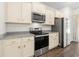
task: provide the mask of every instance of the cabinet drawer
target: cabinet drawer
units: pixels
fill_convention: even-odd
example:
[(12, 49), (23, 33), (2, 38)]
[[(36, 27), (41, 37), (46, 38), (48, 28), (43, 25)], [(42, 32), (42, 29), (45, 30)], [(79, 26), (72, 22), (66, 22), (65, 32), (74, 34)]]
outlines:
[(8, 40), (3, 40), (3, 43), (6, 43), (3, 45), (9, 46), (10, 45), (17, 44), (17, 41), (14, 39), (6, 39)]

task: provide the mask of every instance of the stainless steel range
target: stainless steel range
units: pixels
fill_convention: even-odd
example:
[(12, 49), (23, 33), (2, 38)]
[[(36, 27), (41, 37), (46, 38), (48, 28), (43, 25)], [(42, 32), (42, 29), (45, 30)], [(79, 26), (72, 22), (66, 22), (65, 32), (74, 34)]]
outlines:
[(47, 52), (48, 50), (49, 41), (49, 37), (48, 33), (41, 32), (43, 31), (39, 28), (31, 28), (30, 30), (30, 34), (31, 33), (35, 35), (35, 56), (39, 56)]

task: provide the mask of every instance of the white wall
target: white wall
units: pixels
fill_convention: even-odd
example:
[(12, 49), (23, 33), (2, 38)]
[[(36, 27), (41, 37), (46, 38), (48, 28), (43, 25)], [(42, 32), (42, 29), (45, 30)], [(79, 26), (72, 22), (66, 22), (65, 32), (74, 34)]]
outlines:
[(1, 2), (0, 3), (0, 35), (4, 34), (5, 32), (5, 3)]
[[(77, 38), (76, 41), (79, 42), (79, 19), (78, 17), (76, 24), (77, 22), (77, 25), (76, 30), (77, 28), (76, 32), (77, 36), (76, 34)], [(79, 15), (78, 16), (79, 18)]]
[(74, 26), (74, 41), (75, 41), (79, 42), (79, 35), (78, 37), (79, 33), (79, 29), (78, 31), (79, 27), (79, 24), (78, 26), (79, 22), (79, 20), (78, 22), (77, 16), (79, 16), (79, 9), (75, 9), (74, 11), (73, 9), (73, 14)]
[(79, 9), (75, 9), (77, 10), (73, 10), (73, 14), (74, 26), (74, 41), (79, 42)]
[(73, 40), (79, 42), (79, 14), (75, 14), (74, 16), (73, 14), (74, 26), (74, 37), (75, 39)]
[(9, 32), (14, 32), (25, 31), (29, 31), (29, 28), (32, 27), (37, 27), (35, 28), (40, 27), (42, 27), (42, 30), (51, 30), (51, 26), (49, 25), (50, 26), (39, 24), (34, 23), (34, 24), (29, 25), (31, 24), (6, 24), (6, 28), (7, 26), (6, 31)]

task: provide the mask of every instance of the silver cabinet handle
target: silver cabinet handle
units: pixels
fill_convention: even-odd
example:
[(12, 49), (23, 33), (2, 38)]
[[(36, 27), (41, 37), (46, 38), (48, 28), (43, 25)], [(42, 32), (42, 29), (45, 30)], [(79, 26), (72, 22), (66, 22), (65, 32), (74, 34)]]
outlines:
[(19, 45), (18, 48), (21, 48)]
[(24, 45), (24, 49), (26, 46), (27, 45)]

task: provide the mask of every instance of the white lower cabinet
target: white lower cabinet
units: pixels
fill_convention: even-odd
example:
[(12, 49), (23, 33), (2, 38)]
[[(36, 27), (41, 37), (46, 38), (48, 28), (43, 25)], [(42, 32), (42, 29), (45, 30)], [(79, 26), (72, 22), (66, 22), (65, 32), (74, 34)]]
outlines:
[(59, 42), (59, 34), (57, 33), (50, 33), (49, 36), (49, 49), (52, 49), (58, 46)]
[(57, 37), (59, 37), (57, 33), (56, 36), (54, 39), (55, 45), (54, 43), (55, 47), (59, 45), (59, 38)]
[(9, 39), (3, 40), (3, 56), (6, 57), (27, 57), (35, 55), (34, 54), (34, 37), (27, 37), (23, 38)]
[(20, 39), (5, 39), (7, 40), (3, 40), (3, 56), (8, 57), (20, 57), (21, 55), (21, 50), (20, 43)]
[(34, 55), (34, 37), (29, 37), (27, 38), (22, 38), (22, 55), (23, 57), (32, 56)]

